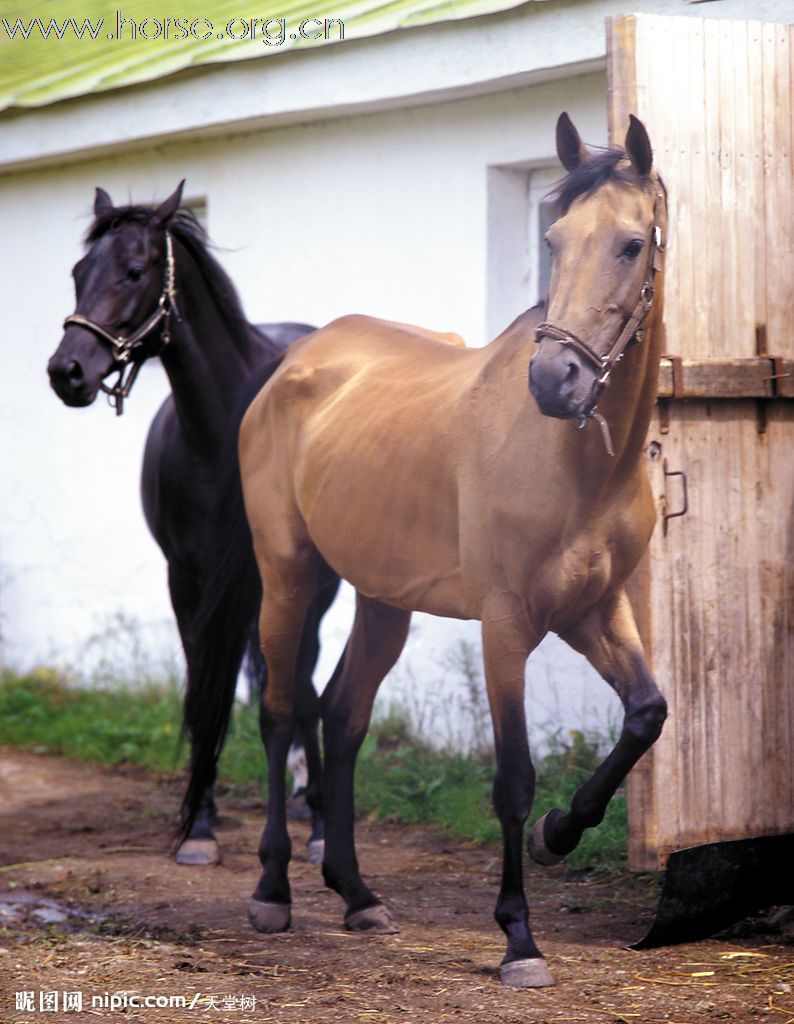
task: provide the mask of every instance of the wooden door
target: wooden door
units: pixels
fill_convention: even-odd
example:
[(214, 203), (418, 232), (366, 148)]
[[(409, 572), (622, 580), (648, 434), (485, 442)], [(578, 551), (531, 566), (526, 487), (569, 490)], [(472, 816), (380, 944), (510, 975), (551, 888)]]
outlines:
[[(608, 19), (609, 137), (622, 143), (630, 111), (646, 124), (669, 195), (670, 212), (664, 312), (665, 352), (678, 358), (662, 362), (659, 399), (646, 450), (660, 517), (646, 560), (632, 581), (632, 596), (656, 677), (671, 707), (662, 738), (629, 779), (630, 863), (636, 870), (661, 868), (670, 852), (710, 842), (794, 832), (794, 299), (794, 207), (792, 71), (792, 26), (695, 18), (640, 15)], [(682, 506), (684, 477), (670, 473), (686, 473), (689, 509), (684, 516), (662, 519)]]

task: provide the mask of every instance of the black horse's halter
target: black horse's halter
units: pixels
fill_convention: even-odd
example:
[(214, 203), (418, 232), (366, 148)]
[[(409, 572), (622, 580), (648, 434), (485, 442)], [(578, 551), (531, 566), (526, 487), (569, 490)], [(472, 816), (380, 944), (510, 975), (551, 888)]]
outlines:
[[(109, 396), (109, 403), (116, 411), (117, 416), (122, 415), (124, 400), (128, 397), (140, 369), (146, 359), (160, 353), (171, 341), (170, 320), (172, 314), (181, 321), (176, 301), (175, 272), (175, 263), (171, 233), (165, 230), (165, 245), (166, 257), (163, 288), (156, 307), (152, 314), (129, 336), (115, 336), (103, 326), (78, 313), (68, 316), (64, 321), (63, 326), (75, 325), (88, 329), (110, 347), (113, 362), (106, 375), (118, 371), (118, 378), (112, 386), (101, 382), (100, 389)], [(142, 343), (161, 323), (160, 344), (156, 349), (148, 348)]]
[(657, 192), (654, 200), (653, 219), (645, 280), (633, 311), (626, 320), (614, 343), (605, 354), (599, 354), (585, 341), (565, 328), (548, 321), (538, 324), (535, 330), (535, 341), (539, 344), (545, 337), (569, 346), (582, 355), (594, 366), (598, 375), (594, 380), (587, 410), (580, 417), (579, 428), (584, 427), (588, 419), (593, 418), (600, 425), (608, 455), (614, 457), (608, 423), (597, 411), (598, 400), (608, 384), (612, 371), (622, 359), (625, 351), (630, 345), (641, 343), (644, 339), (643, 323), (652, 306), (655, 295), (655, 277), (661, 269), (665, 244), (659, 216), (659, 209), (663, 196), (661, 192)]

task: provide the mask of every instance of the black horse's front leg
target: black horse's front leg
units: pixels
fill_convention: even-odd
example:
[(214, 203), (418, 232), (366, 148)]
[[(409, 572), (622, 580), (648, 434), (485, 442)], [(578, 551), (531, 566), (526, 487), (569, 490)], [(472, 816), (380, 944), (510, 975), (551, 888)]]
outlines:
[(536, 823), (530, 836), (529, 855), (539, 863), (548, 865), (557, 862), (577, 846), (585, 829), (601, 824), (610, 800), (630, 770), (659, 737), (667, 712), (666, 703), (649, 671), (627, 596), (621, 590), (597, 606), (576, 629), (564, 634), (563, 638), (587, 657), (594, 667), (618, 693), (625, 711), (623, 726), (616, 745), (588, 781), (575, 793), (569, 811), (554, 809)]
[[(183, 645), (186, 662), (186, 685), (189, 692), (195, 675), (196, 660), (193, 637), (195, 617), (201, 594), (196, 576), (188, 570), (173, 563), (169, 567), (169, 591)], [(209, 866), (218, 864), (221, 859), (220, 848), (213, 831), (213, 826), (217, 824), (217, 814), (212, 784), (203, 792), (199, 810), (192, 822), (188, 833), (182, 840), (175, 854), (176, 863), (186, 866)], [(188, 722), (188, 732), (192, 731)]]

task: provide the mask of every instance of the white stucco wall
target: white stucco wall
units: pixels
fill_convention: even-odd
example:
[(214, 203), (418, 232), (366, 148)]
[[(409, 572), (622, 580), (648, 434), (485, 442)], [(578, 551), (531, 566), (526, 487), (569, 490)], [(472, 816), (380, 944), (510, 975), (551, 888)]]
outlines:
[[(558, 111), (567, 108), (588, 140), (602, 144), (606, 135), (604, 75), (592, 75), (458, 101), (292, 126), (230, 138), (198, 141), (0, 178), (0, 215), (8, 266), (0, 284), (4, 323), (2, 346), (6, 373), (0, 408), (4, 471), (0, 478), (3, 654), (14, 665), (67, 661), (88, 667), (101, 647), (85, 648), (89, 638), (103, 631), (119, 613), (140, 623), (147, 648), (155, 658), (177, 650), (165, 584), (164, 560), (144, 527), (136, 489), (145, 430), (167, 387), (159, 366), (144, 369), (123, 417), (117, 420), (101, 398), (88, 410), (66, 409), (49, 389), (44, 368), (60, 337), (62, 317), (74, 308), (70, 269), (79, 256), (96, 184), (106, 188), (117, 202), (160, 200), (185, 176), (188, 196), (206, 198), (208, 228), (253, 320), (301, 319), (320, 324), (353, 310), (461, 333), (472, 345), (484, 343), (488, 302), (486, 243), (499, 245), (499, 225), (488, 224), (488, 168), (495, 165), (546, 166), (554, 160), (553, 128)], [(435, 679), (444, 672), (439, 666), (459, 637), (478, 638), (476, 625), (420, 621), (401, 678)], [(328, 625), (327, 655), (320, 676), (330, 670), (348, 627), (349, 598)], [(571, 697), (578, 706), (601, 701), (599, 686)], [(555, 698), (547, 693), (540, 700), (553, 706)], [(518, 311), (505, 309), (504, 324)], [(566, 724), (580, 724), (578, 710)]]

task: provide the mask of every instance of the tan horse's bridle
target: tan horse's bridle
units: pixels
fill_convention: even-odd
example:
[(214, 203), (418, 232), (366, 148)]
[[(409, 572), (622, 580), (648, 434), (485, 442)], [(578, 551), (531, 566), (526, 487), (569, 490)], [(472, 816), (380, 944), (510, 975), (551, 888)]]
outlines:
[(657, 191), (654, 202), (653, 218), (645, 279), (634, 309), (625, 322), (613, 344), (605, 354), (599, 354), (585, 341), (564, 327), (549, 321), (540, 322), (535, 329), (535, 341), (539, 344), (545, 337), (570, 347), (579, 353), (594, 366), (598, 375), (594, 381), (590, 397), (588, 410), (580, 415), (580, 428), (586, 425), (587, 419), (594, 418), (601, 428), (608, 454), (614, 456), (607, 421), (596, 411), (599, 398), (608, 384), (612, 371), (622, 359), (625, 351), (630, 345), (641, 343), (644, 338), (642, 325), (652, 307), (655, 295), (655, 279), (661, 268), (665, 245), (660, 216), (660, 205), (664, 206), (664, 195)]
[[(118, 380), (111, 386), (101, 382), (100, 389), (109, 396), (109, 402), (118, 416), (122, 415), (124, 400), (128, 397), (140, 369), (146, 359), (160, 353), (171, 341), (170, 319), (173, 314), (179, 322), (180, 318), (176, 302), (175, 263), (171, 233), (165, 230), (165, 246), (166, 256), (163, 288), (156, 307), (150, 316), (129, 336), (114, 335), (104, 327), (79, 313), (72, 314), (64, 320), (63, 326), (76, 325), (89, 330), (110, 347), (113, 362), (106, 375), (118, 371)], [(161, 323), (160, 344), (157, 349), (148, 349), (142, 343)]]

